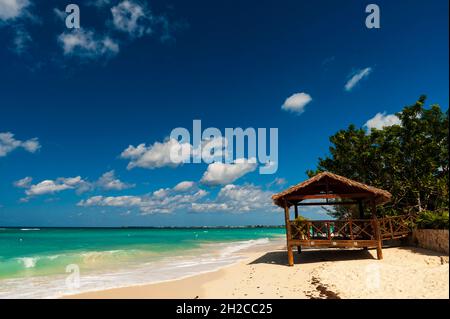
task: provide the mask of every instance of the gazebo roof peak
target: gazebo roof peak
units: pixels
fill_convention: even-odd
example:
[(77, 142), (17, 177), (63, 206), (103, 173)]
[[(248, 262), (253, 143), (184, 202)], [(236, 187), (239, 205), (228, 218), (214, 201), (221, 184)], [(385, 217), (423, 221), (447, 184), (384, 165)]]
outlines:
[(330, 198), (334, 197), (341, 198), (358, 198), (363, 200), (374, 199), (377, 204), (382, 204), (389, 201), (392, 196), (390, 193), (384, 190), (355, 181), (345, 177), (329, 172), (322, 172), (305, 181), (291, 187), (279, 193), (272, 196), (274, 203), (279, 206), (284, 206), (284, 200), (291, 200), (301, 201), (305, 199), (322, 198)]

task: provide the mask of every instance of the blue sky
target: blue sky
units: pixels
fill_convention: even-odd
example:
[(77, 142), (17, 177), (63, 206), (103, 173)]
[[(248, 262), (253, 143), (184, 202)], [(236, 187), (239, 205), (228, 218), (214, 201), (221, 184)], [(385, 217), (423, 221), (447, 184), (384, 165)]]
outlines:
[[(448, 1), (376, 1), (381, 11), (381, 29), (365, 28), (365, 1), (151, 1), (124, 0), (75, 1), (81, 10), (81, 30), (68, 30), (63, 20), (66, 3), (60, 1), (0, 0), (0, 135), (0, 225), (68, 226), (159, 226), (279, 224), (283, 222), (281, 211), (270, 206), (270, 195), (305, 179), (305, 171), (315, 167), (318, 158), (327, 154), (330, 135), (350, 124), (388, 125), (396, 122), (394, 114), (423, 94), (428, 94), (428, 103), (448, 108)], [(203, 128), (278, 128), (279, 148), (278, 172), (262, 176), (255, 167), (235, 164), (211, 168), (206, 164), (165, 165), (163, 161), (148, 161), (153, 156), (164, 156), (164, 144), (173, 128), (184, 127), (191, 130), (194, 119), (201, 119)], [(146, 144), (137, 157), (143, 166), (129, 169), (130, 157), (123, 152), (137, 149), (139, 144)], [(206, 172), (217, 173), (214, 185), (204, 183)], [(316, 208), (305, 216), (321, 216)]]

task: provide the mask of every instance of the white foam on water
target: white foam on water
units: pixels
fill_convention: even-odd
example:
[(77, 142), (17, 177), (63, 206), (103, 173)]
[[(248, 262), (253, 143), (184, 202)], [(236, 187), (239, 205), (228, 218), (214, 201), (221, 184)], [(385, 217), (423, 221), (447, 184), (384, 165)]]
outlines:
[[(71, 273), (65, 273), (65, 269), (58, 275), (8, 279), (0, 280), (0, 298), (55, 298), (67, 295), (91, 291), (155, 283), (180, 279), (202, 273), (211, 272), (233, 264), (246, 257), (240, 252), (254, 246), (263, 246), (271, 242), (267, 237), (255, 240), (211, 243), (204, 244), (201, 249), (186, 251), (184, 255), (165, 257), (159, 260), (130, 264), (126, 269), (115, 270), (107, 269), (97, 269), (84, 274), (82, 266), (80, 272), (80, 288), (74, 289), (66, 286), (66, 279)], [(34, 267), (37, 260), (26, 258), (22, 258), (23, 263)], [(117, 251), (110, 251), (109, 254)]]
[(21, 257), (16, 259), (22, 263), (25, 268), (33, 268), (35, 267), (37, 262), (39, 259), (39, 257)]
[(261, 239), (242, 241), (240, 241), (226, 247), (221, 252), (222, 256), (227, 256), (232, 254), (249, 248), (253, 246), (269, 244), (269, 238), (261, 238)]

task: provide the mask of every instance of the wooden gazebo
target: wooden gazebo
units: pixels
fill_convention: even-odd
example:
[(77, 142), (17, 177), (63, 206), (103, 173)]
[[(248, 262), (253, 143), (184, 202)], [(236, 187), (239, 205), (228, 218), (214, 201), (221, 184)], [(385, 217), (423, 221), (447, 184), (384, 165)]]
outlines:
[[(376, 206), (389, 201), (392, 195), (388, 192), (329, 172), (323, 172), (301, 183), (291, 187), (282, 192), (272, 196), (273, 202), (284, 209), (287, 241), (288, 262), (291, 267), (294, 263), (293, 258), (293, 247), (296, 246), (300, 252), (302, 246), (309, 247), (376, 248), (378, 259), (382, 259), (382, 241), (384, 236), (380, 230), (380, 223), (376, 215)], [(359, 219), (329, 220), (291, 220), (290, 213), (290, 207), (294, 207), (295, 217), (297, 219), (299, 206), (310, 206), (313, 205), (319, 206), (328, 205), (357, 205), (359, 209)], [(394, 231), (390, 223), (391, 230), (388, 231), (389, 238), (394, 238)], [(364, 207), (368, 207), (370, 211), (370, 216), (364, 216)], [(382, 225), (385, 231), (385, 221)], [(325, 200), (317, 202), (321, 199)]]

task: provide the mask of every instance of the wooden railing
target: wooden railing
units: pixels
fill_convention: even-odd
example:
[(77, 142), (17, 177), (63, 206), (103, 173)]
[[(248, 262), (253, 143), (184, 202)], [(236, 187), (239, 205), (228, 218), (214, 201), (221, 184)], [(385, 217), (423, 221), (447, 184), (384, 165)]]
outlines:
[(376, 238), (374, 220), (362, 219), (349, 219), (347, 220), (336, 220), (314, 221), (290, 221), (291, 233), (291, 238), (301, 240), (373, 240)]
[(311, 221), (307, 220), (301, 221), (290, 221), (291, 239), (296, 240), (377, 240), (376, 231), (378, 226), (381, 240), (392, 239), (398, 239), (406, 236), (412, 231), (411, 227), (415, 218), (410, 215), (400, 215), (402, 216), (387, 217), (376, 219), (358, 219), (336, 220), (331, 220)]
[(413, 215), (402, 215), (398, 216), (394, 216), (381, 218), (379, 219), (380, 235), (383, 240), (392, 239), (398, 239), (407, 236), (412, 230), (416, 217)]

